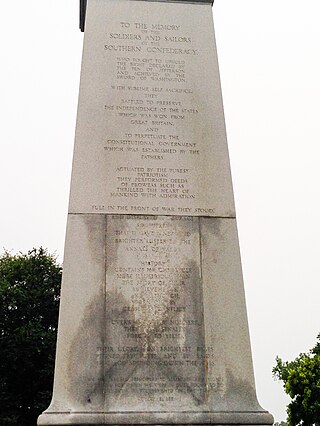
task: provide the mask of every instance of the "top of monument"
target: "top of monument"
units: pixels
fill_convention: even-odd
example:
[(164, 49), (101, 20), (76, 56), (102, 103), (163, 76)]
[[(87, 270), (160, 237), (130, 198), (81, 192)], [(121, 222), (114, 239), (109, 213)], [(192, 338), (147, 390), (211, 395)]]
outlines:
[(84, 32), (85, 23), (85, 19), (86, 7), (87, 0), (80, 0), (80, 14), (79, 27), (82, 33), (83, 32)]
[[(79, 27), (82, 33), (83, 31), (84, 33), (85, 24), (86, 8), (87, 4), (87, 0), (80, 0), (80, 14)], [(190, 3), (209, 3), (213, 4), (214, 0), (143, 0), (146, 1), (169, 1), (173, 2)]]

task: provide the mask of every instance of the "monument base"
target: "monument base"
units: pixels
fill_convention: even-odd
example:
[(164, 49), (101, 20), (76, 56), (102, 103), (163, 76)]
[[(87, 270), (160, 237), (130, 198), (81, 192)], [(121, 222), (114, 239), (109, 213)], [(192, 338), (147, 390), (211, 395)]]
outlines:
[[(97, 215), (70, 215), (68, 221), (60, 315), (60, 333), (58, 337), (55, 388), (51, 406), (38, 420), (38, 426), (62, 425), (153, 424), (272, 425), (273, 417), (259, 406), (255, 392), (240, 261), (235, 219), (163, 216)], [(146, 279), (151, 274), (166, 283), (154, 294), (149, 294)], [(147, 335), (149, 346), (144, 346), (144, 331)], [(157, 244), (161, 237), (162, 245)]]
[(163, 425), (198, 426), (204, 425), (227, 426), (235, 425), (244, 426), (269, 426), (273, 424), (273, 416), (267, 412), (220, 412), (186, 413), (169, 413), (165, 412), (155, 413), (147, 413), (143, 412), (139, 413), (95, 413), (45, 413), (40, 416), (38, 420), (38, 425), (50, 425), (61, 426), (68, 425), (85, 426), (94, 424), (97, 425), (141, 425), (141, 424), (157, 426)]

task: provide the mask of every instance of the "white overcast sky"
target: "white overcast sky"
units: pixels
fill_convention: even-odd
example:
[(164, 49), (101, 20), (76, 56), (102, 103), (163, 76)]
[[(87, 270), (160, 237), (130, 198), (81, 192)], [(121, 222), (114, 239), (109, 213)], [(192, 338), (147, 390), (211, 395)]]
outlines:
[[(320, 116), (320, 0), (215, 0), (214, 15), (235, 196), (258, 397), (262, 406), (274, 414), (277, 421), (286, 420), (285, 408), (288, 401), (280, 383), (272, 380), (271, 370), (277, 354), (287, 361), (312, 347), (320, 330), (319, 300), (320, 240), (319, 208), (320, 204)], [(83, 36), (78, 29), (78, 0), (16, 0), (1, 2), (0, 49), (0, 115), (1, 119), (0, 174), (1, 219), (0, 224), (0, 246), (15, 252), (45, 246), (62, 260), (75, 124)]]

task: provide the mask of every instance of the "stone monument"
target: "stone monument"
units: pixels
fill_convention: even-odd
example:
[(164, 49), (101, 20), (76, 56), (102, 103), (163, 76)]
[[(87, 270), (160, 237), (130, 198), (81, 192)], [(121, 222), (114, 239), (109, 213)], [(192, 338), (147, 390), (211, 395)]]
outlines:
[(272, 425), (273, 417), (260, 407), (256, 397), (247, 320), (220, 84), (210, 1), (191, 1), (81, 0), (82, 28), (86, 13), (83, 58), (66, 240), (53, 398), (50, 406), (39, 418), (38, 425), (116, 425), (120, 424), (185, 425)]

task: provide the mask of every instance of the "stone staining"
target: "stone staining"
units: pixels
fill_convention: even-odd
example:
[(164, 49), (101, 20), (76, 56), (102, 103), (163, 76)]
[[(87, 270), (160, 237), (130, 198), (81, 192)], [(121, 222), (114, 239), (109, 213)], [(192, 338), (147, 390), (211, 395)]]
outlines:
[(187, 425), (272, 425), (273, 417), (259, 406), (256, 398), (226, 137), (210, 3), (198, 2), (191, 3), (124, 0), (88, 0), (86, 26), (63, 273), (53, 397), (50, 407), (38, 418), (38, 425), (114, 425), (118, 424)]
[(200, 272), (199, 228), (198, 219), (191, 217), (123, 216), (114, 216), (107, 220), (107, 253), (112, 253), (107, 258), (106, 319), (106, 346), (103, 351), (106, 379), (106, 404), (109, 410), (118, 412), (124, 405), (128, 411), (157, 411), (165, 409), (176, 410), (178, 403), (180, 411), (194, 409), (203, 401), (205, 396), (204, 367), (202, 349), (204, 345), (204, 330), (202, 306), (202, 292)]

